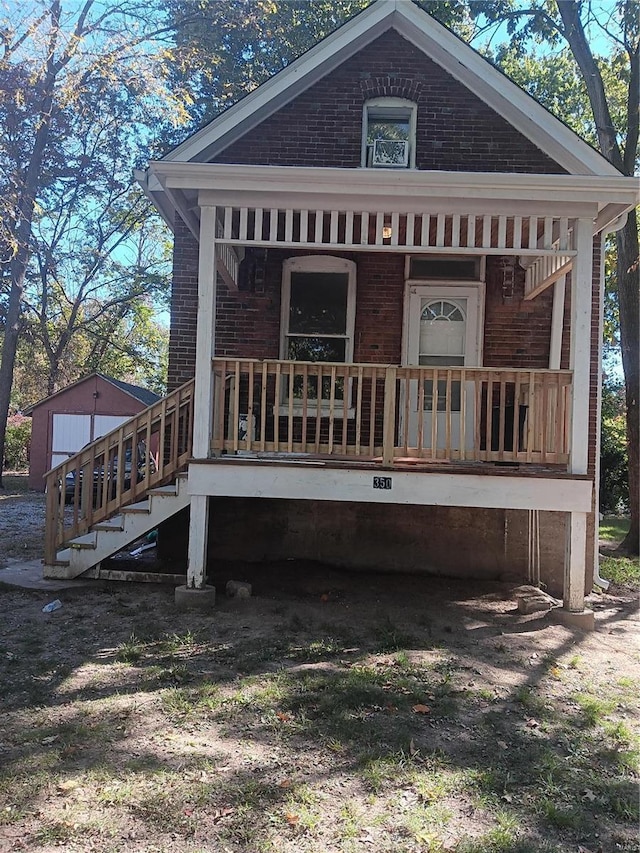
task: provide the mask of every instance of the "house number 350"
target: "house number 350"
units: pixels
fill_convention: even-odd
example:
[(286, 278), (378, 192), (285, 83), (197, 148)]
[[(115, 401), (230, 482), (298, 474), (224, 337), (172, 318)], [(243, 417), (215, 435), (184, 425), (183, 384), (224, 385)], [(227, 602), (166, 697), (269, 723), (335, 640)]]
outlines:
[(388, 490), (392, 489), (392, 477), (386, 477), (374, 476), (373, 479), (373, 489), (381, 489)]

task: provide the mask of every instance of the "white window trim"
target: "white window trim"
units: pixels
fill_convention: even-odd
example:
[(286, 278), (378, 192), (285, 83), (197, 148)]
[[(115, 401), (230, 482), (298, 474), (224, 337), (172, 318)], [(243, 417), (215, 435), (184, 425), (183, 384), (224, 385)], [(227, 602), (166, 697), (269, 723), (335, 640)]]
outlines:
[[(281, 296), (280, 339), (280, 358), (288, 361), (287, 348), (291, 287), (291, 274), (297, 272), (317, 273), (321, 272), (348, 274), (346, 323), (345, 364), (353, 363), (356, 303), (356, 264), (352, 261), (334, 256), (310, 255), (286, 259), (283, 264)], [(289, 414), (289, 404), (282, 402), (279, 407), (279, 415)], [(297, 416), (302, 415), (302, 406), (294, 403), (293, 414)], [(321, 401), (321, 412), (329, 412), (329, 401)], [(354, 416), (355, 410), (350, 406), (348, 410), (349, 417)], [(351, 396), (351, 381), (347, 393)], [(279, 399), (285, 400), (282, 390)]]
[(361, 167), (381, 169), (385, 167), (367, 167), (367, 138), (369, 114), (369, 108), (389, 107), (406, 109), (409, 113), (409, 161), (408, 166), (403, 168), (416, 169), (416, 142), (417, 108), (416, 103), (407, 99), (392, 97), (378, 97), (366, 101), (363, 106), (361, 157)]

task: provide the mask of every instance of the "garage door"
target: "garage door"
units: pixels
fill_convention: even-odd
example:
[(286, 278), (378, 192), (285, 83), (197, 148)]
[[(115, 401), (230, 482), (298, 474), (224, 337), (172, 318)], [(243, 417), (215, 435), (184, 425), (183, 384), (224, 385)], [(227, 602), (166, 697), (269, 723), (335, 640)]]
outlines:
[(84, 447), (88, 443), (114, 429), (129, 418), (129, 416), (119, 416), (97, 415), (93, 417), (88, 414), (53, 414), (52, 449), (50, 467), (56, 466)]
[(53, 423), (51, 467), (58, 465), (79, 450), (91, 440), (91, 415), (79, 414), (53, 414)]

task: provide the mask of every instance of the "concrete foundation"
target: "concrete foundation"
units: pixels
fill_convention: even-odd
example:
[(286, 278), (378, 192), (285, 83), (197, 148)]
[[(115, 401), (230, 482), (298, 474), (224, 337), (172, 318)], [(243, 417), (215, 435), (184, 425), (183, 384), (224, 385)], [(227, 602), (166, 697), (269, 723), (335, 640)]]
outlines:
[(562, 608), (556, 608), (551, 611), (550, 616), (554, 622), (561, 624), (569, 628), (575, 628), (585, 631), (591, 631), (595, 630), (595, 619), (594, 612), (588, 609), (578, 612), (572, 612)]
[(180, 610), (187, 611), (191, 610), (200, 611), (208, 611), (212, 609), (215, 604), (216, 591), (215, 587), (209, 586), (199, 589), (189, 588), (185, 586), (180, 586), (175, 589), (175, 601), (176, 607)]

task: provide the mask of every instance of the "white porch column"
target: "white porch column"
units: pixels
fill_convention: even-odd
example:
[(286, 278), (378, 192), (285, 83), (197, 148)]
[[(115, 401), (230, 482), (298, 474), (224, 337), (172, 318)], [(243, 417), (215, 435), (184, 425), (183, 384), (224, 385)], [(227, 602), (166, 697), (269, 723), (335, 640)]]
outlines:
[[(571, 278), (570, 368), (573, 372), (572, 410), (570, 444), (570, 473), (587, 474), (589, 443), (589, 410), (591, 354), (592, 293), (593, 224), (591, 219), (582, 218), (577, 221), (575, 239), (576, 254)], [(587, 514), (572, 512), (567, 515), (566, 547), (563, 592), (563, 609), (571, 613), (584, 612), (586, 562)]]
[[(198, 299), (194, 407), (193, 456), (196, 460), (209, 458), (213, 417), (213, 381), (212, 360), (215, 350), (215, 327), (217, 284), (215, 231), (215, 207), (208, 205), (200, 208), (199, 262), (198, 275)], [(190, 518), (187, 575), (187, 587), (191, 589), (205, 589), (206, 581), (209, 497), (203, 495), (193, 495), (190, 502)]]
[(587, 514), (578, 512), (567, 513), (567, 529), (566, 550), (563, 592), (563, 608), (572, 613), (579, 613), (584, 611), (586, 560)]
[(577, 221), (575, 243), (577, 254), (574, 260), (571, 283), (570, 368), (573, 372), (573, 384), (570, 451), (570, 472), (577, 474), (587, 473), (589, 426), (589, 402), (591, 359), (591, 345), (593, 242), (593, 220), (584, 218)]
[(212, 360), (215, 350), (215, 328), (217, 284), (215, 233), (215, 206), (201, 206), (200, 212), (199, 258), (198, 279), (198, 300), (194, 404), (193, 458), (208, 458), (211, 440), (211, 430), (213, 419), (213, 379)]

